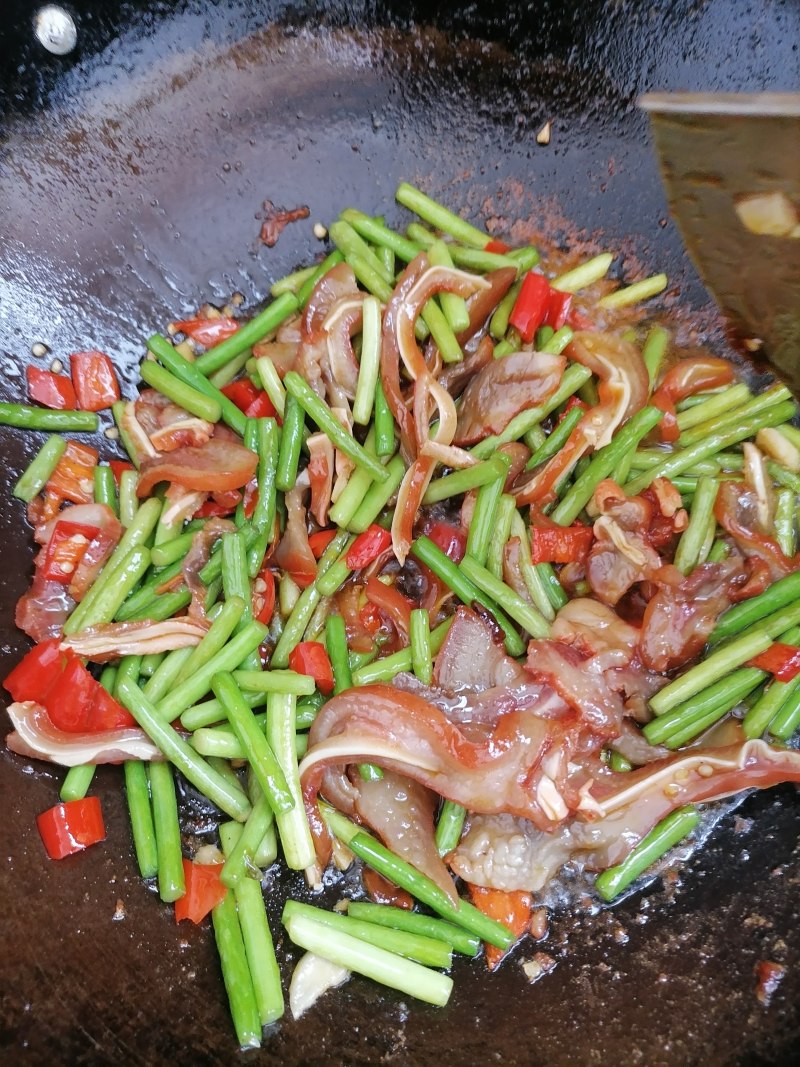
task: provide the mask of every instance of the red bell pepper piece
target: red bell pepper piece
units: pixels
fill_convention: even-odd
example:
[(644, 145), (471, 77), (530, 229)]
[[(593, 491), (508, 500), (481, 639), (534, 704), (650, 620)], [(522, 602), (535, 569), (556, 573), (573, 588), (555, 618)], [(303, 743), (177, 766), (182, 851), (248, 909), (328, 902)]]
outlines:
[(196, 317), (191, 319), (179, 321), (174, 324), (176, 328), (201, 345), (208, 348), (213, 347), (234, 334), (239, 328), (239, 323), (230, 318), (224, 317), (212, 319)]
[(332, 540), (336, 535), (336, 528), (318, 530), (308, 536), (308, 542), (315, 559), (319, 559), (323, 554)]
[(391, 532), (375, 524), (371, 524), (368, 529), (359, 535), (355, 540), (348, 551), (346, 557), (347, 566), (352, 570), (361, 569), (376, 559), (387, 549), (391, 546), (392, 540)]
[(466, 549), (467, 536), (463, 528), (443, 521), (435, 521), (428, 526), (425, 531), (426, 535), (452, 561), (458, 563), (463, 559)]
[(120, 398), (120, 388), (110, 357), (102, 352), (93, 350), (84, 352), (73, 353), (70, 357), (72, 379), (77, 399), (78, 406), (81, 410), (99, 411), (109, 407)]
[(536, 331), (545, 321), (549, 308), (551, 288), (547, 279), (540, 273), (529, 270), (524, 279), (520, 291), (509, 318), (509, 322), (519, 333), (523, 341), (527, 343), (532, 341)]
[(245, 415), (249, 418), (275, 417), (277, 414), (276, 410), (268, 394), (262, 390), (255, 399), (245, 410)]
[(245, 412), (258, 398), (261, 390), (247, 378), (242, 378), (230, 383), (222, 388), (222, 393), (236, 405), (241, 411)]
[(69, 661), (75, 658), (73, 651), (60, 649), (61, 638), (52, 638), (33, 647), (3, 680), (3, 685), (15, 701), (30, 701), (43, 704), (50, 691), (61, 676)]
[(484, 251), (499, 254), (505, 254), (511, 251), (511, 246), (499, 239), (490, 239), (484, 247)]
[(331, 693), (334, 687), (334, 680), (332, 666), (324, 645), (319, 642), (309, 641), (298, 644), (289, 656), (289, 666), (293, 671), (313, 677), (317, 686), (322, 693), (327, 694)]
[(30, 398), (40, 404), (52, 409), (65, 410), (74, 410), (76, 406), (76, 394), (72, 383), (69, 378), (32, 366), (28, 366), (26, 372), (28, 391)]
[(73, 656), (68, 662), (60, 676), (42, 701), (54, 726), (66, 732), (77, 733), (96, 733), (135, 726), (135, 721), (125, 709), (96, 681), (78, 658)]
[(134, 471), (135, 467), (130, 463), (125, 461), (111, 459), (113, 460), (108, 460), (108, 465), (112, 470), (118, 489), (120, 484), (121, 474), (125, 471)]
[(580, 561), (584, 559), (588, 553), (594, 536), (592, 527), (576, 525), (570, 527), (544, 526), (531, 528), (532, 560), (534, 564), (547, 562), (560, 564)]
[(188, 918), (197, 925), (219, 904), (223, 901), (228, 891), (227, 887), (220, 881), (220, 874), (224, 864), (200, 864), (182, 858), (185, 883), (185, 894), (175, 901), (175, 918), (177, 923)]
[(84, 849), (105, 839), (105, 830), (100, 800), (96, 795), (77, 800), (58, 804), (37, 816), (37, 826), (48, 855), (51, 859), (61, 859)]
[(560, 292), (551, 287), (547, 312), (544, 321), (544, 325), (548, 325), (554, 330), (558, 330), (566, 324), (573, 299), (572, 294)]
[(788, 682), (794, 679), (800, 672), (800, 648), (777, 642), (771, 645), (768, 649), (749, 661), (749, 665), (768, 672), (781, 682)]
[(56, 523), (46, 549), (44, 561), (41, 572), (42, 577), (65, 584), (69, 584), (90, 543), (98, 536), (99, 528), (62, 519)]
[(266, 626), (270, 622), (274, 611), (276, 591), (275, 577), (269, 565), (264, 565), (254, 584), (253, 601), (253, 617)]

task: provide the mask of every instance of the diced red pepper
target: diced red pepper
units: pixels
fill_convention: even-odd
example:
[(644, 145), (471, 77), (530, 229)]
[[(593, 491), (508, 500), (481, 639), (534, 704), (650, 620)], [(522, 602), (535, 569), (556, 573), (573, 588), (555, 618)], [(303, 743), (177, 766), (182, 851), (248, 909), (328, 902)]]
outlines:
[(319, 559), (323, 554), (332, 540), (336, 535), (336, 528), (318, 530), (308, 536), (308, 542), (315, 559)]
[(544, 322), (548, 313), (551, 290), (548, 280), (540, 273), (529, 270), (524, 279), (520, 291), (509, 318), (509, 322), (519, 333), (523, 341), (527, 343), (532, 341), (536, 331)]
[(355, 540), (348, 551), (346, 557), (347, 566), (352, 570), (361, 569), (376, 559), (391, 546), (392, 540), (391, 532), (375, 524), (371, 524), (368, 529), (359, 535)]
[(107, 462), (112, 471), (118, 488), (121, 480), (121, 474), (125, 471), (134, 471), (135, 467), (130, 463), (126, 461), (112, 459)]
[(106, 835), (100, 801), (98, 797), (92, 796), (81, 799), (58, 804), (37, 816), (37, 826), (48, 855), (51, 859), (60, 859), (83, 850), (89, 846), (104, 840)]
[(99, 411), (109, 407), (120, 398), (120, 388), (110, 357), (103, 352), (93, 350), (84, 352), (73, 353), (70, 357), (72, 379), (79, 409), (89, 411)]
[(244, 413), (259, 397), (261, 391), (249, 378), (241, 378), (224, 386), (221, 391), (229, 399)]
[(59, 501), (67, 500), (77, 504), (93, 502), (94, 496), (94, 470), (97, 465), (98, 453), (94, 448), (71, 441), (69, 441), (46, 486), (46, 493)]
[(573, 299), (572, 294), (561, 292), (551, 287), (550, 292), (547, 312), (545, 317), (544, 324), (549, 326), (554, 330), (558, 330), (566, 324)]
[(374, 604), (369, 602), (360, 609), (358, 614), (358, 618), (363, 628), (369, 635), (373, 637), (380, 631), (382, 624), (382, 618), (379, 608)]
[(219, 877), (224, 864), (200, 864), (182, 858), (185, 884), (185, 894), (174, 902), (176, 923), (188, 918), (197, 925), (219, 904), (225, 899), (228, 890)]
[(425, 531), (427, 537), (452, 561), (458, 563), (463, 559), (466, 549), (467, 536), (463, 528), (443, 521), (435, 521), (428, 526)]
[(32, 366), (28, 366), (26, 372), (28, 391), (30, 398), (40, 404), (52, 409), (65, 410), (74, 410), (76, 406), (76, 394), (72, 383), (69, 378)]
[(44, 704), (48, 694), (60, 677), (70, 660), (76, 657), (70, 649), (60, 650), (61, 638), (52, 638), (33, 647), (3, 680), (3, 685), (16, 702), (29, 701)]
[(532, 560), (534, 564), (547, 562), (560, 564), (581, 561), (587, 556), (594, 536), (592, 527), (575, 525), (570, 527), (544, 526), (531, 528)]
[(196, 317), (191, 319), (176, 322), (174, 326), (199, 344), (208, 348), (213, 347), (234, 334), (239, 328), (238, 322), (230, 318), (222, 317), (213, 319)]
[(505, 254), (511, 251), (511, 246), (499, 239), (490, 239), (484, 247), (484, 251), (497, 254)]
[(780, 682), (788, 682), (794, 679), (800, 672), (800, 648), (777, 642), (771, 645), (768, 649), (749, 661), (749, 665), (772, 674)]
[(54, 726), (66, 732), (75, 733), (98, 733), (110, 730), (135, 726), (135, 720), (93, 677), (77, 657), (72, 657), (45, 697), (42, 701)]
[(65, 584), (69, 584), (90, 543), (98, 536), (99, 528), (62, 519), (56, 523), (46, 549), (45, 557), (41, 572), (42, 577)]
[(568, 401), (563, 410), (559, 416), (558, 421), (560, 423), (568, 413), (577, 408), (579, 408), (584, 411), (588, 411), (588, 406), (584, 401), (573, 395)]
[(273, 613), (275, 604), (276, 588), (275, 577), (269, 565), (264, 565), (254, 584), (253, 601), (253, 616), (260, 622), (265, 625), (270, 623)]
[(259, 388), (248, 378), (242, 378), (223, 387), (221, 391), (249, 418), (272, 417), (276, 416), (276, 411), (267, 393)]
[(314, 641), (309, 641), (298, 644), (289, 656), (289, 666), (293, 671), (313, 677), (317, 686), (322, 693), (327, 694), (331, 693), (334, 687), (334, 680), (332, 666), (324, 645)]
[(254, 418), (275, 417), (277, 413), (275, 408), (268, 394), (262, 390), (256, 398), (245, 410), (245, 415), (249, 418)]

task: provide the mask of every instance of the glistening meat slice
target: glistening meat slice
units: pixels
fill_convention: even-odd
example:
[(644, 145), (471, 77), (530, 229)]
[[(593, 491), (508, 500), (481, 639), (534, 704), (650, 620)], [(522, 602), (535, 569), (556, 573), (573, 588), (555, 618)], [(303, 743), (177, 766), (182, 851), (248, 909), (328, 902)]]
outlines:
[(757, 494), (742, 482), (722, 482), (719, 489), (714, 510), (718, 522), (734, 541), (746, 558), (759, 560), (768, 567), (771, 579), (775, 581), (796, 570), (800, 564), (800, 554), (789, 558), (783, 553), (775, 539), (764, 533), (759, 523), (759, 502)]
[(558, 388), (566, 363), (565, 357), (536, 352), (517, 352), (493, 361), (477, 372), (464, 390), (454, 441), (461, 446), (470, 445), (491, 434), (500, 434), (519, 412), (544, 403)]
[(551, 498), (555, 486), (575, 465), (588, 450), (596, 450), (608, 444), (617, 428), (646, 404), (649, 391), (649, 376), (640, 352), (636, 346), (612, 334), (580, 331), (575, 333), (567, 354), (572, 360), (585, 366), (599, 377), (598, 394), (599, 403), (586, 412), (558, 454), (516, 487), (515, 494), (519, 504), (543, 502)]
[(596, 659), (601, 658), (604, 668), (628, 666), (636, 656), (640, 632), (633, 626), (621, 619), (611, 607), (590, 598), (580, 597), (572, 600), (559, 610), (552, 625), (551, 634), (554, 639), (572, 645)]
[(192, 415), (183, 408), (173, 403), (156, 389), (145, 389), (135, 401), (135, 416), (139, 424), (148, 437), (153, 448), (158, 453), (170, 452), (185, 446), (203, 446), (214, 434), (214, 424)]
[(586, 565), (586, 576), (595, 595), (607, 604), (614, 605), (635, 584), (651, 577), (662, 565), (661, 559), (646, 536), (653, 514), (653, 505), (642, 496), (628, 498), (619, 486), (608, 478), (600, 483), (594, 493), (594, 502), (600, 513), (593, 526), (595, 538)]
[(60, 635), (65, 621), (75, 606), (75, 601), (61, 582), (45, 579), (37, 572), (29, 590), (21, 596), (16, 606), (15, 623), (17, 627), (38, 643)]
[(387, 847), (430, 878), (456, 903), (458, 899), (453, 882), (437, 850), (434, 834), (434, 818), (437, 802), (435, 794), (412, 780), (391, 772), (385, 772), (381, 779), (360, 782), (356, 810), (361, 819), (375, 831)]
[(5, 737), (7, 748), (19, 755), (43, 760), (69, 767), (86, 764), (117, 763), (127, 760), (163, 760), (161, 752), (139, 728), (128, 728), (89, 734), (69, 733), (56, 729), (43, 706), (32, 702), (17, 702), (10, 704), (7, 710), (15, 731)]
[(567, 704), (548, 687), (529, 680), (516, 685), (501, 685), (478, 689), (463, 687), (457, 691), (447, 690), (425, 685), (412, 674), (403, 672), (394, 677), (392, 684), (395, 688), (415, 694), (441, 710), (451, 722), (461, 724), (475, 724), (495, 726), (502, 716), (515, 711), (530, 710), (541, 718), (561, 718), (570, 712)]
[(479, 740), (471, 740), (439, 710), (418, 697), (382, 684), (352, 689), (333, 697), (321, 710), (310, 731), (309, 748), (300, 769), (306, 808), (312, 815), (325, 769), (368, 761), (406, 776), (473, 811), (491, 813), (502, 812), (523, 815), (543, 827), (551, 827), (569, 813), (557, 783), (568, 765), (569, 754), (577, 740), (575, 728), (539, 718), (529, 711), (507, 714)]
[(192, 598), (188, 614), (194, 618), (206, 619), (204, 603), (207, 590), (199, 575), (209, 560), (213, 546), (224, 533), (235, 531), (236, 527), (232, 521), (212, 516), (193, 537), (191, 547), (184, 560), (181, 569), (183, 578)]
[(602, 664), (586, 656), (575, 647), (556, 640), (534, 640), (529, 643), (526, 669), (530, 675), (549, 686), (576, 711), (581, 720), (597, 735), (608, 738), (613, 738), (619, 735), (624, 709), (621, 695), (612, 689), (603, 673)]
[(70, 648), (79, 656), (95, 662), (106, 662), (123, 656), (152, 654), (197, 645), (207, 632), (208, 623), (190, 618), (177, 618), (157, 623), (148, 620), (106, 624), (86, 629), (62, 642), (62, 648)]
[(293, 580), (304, 589), (315, 579), (317, 563), (308, 541), (306, 511), (302, 500), (307, 484), (307, 479), (299, 480), (294, 488), (285, 495), (287, 518), (285, 530), (273, 557), (274, 563), (289, 573)]
[(172, 452), (143, 461), (137, 489), (138, 496), (147, 497), (158, 482), (173, 482), (191, 490), (215, 492), (242, 488), (254, 476), (258, 461), (257, 455), (239, 443), (216, 436), (201, 447), (182, 447)]
[(645, 609), (639, 642), (640, 658), (646, 667), (663, 672), (682, 666), (700, 653), (719, 616), (740, 598), (748, 578), (748, 572), (738, 555), (721, 562), (700, 564), (686, 578), (674, 567), (664, 567), (653, 576), (659, 587)]
[(495, 642), (491, 626), (466, 606), (459, 606), (444, 642), (436, 658), (434, 669), (434, 683), (441, 689), (455, 693), (468, 689), (478, 692), (492, 687), (521, 685), (529, 681), (524, 669)]
[(657, 823), (684, 804), (722, 799), (753, 788), (767, 788), (785, 781), (800, 782), (800, 753), (791, 750), (774, 748), (759, 740), (715, 748), (690, 750), (634, 771), (615, 774), (607, 772), (602, 777), (584, 784), (582, 805), (590, 821), (574, 818), (545, 833), (527, 819), (505, 815), (475, 815), (449, 863), (456, 874), (474, 884), (510, 891), (518, 890), (541, 891), (568, 860), (577, 859), (590, 869), (600, 870), (620, 863)]

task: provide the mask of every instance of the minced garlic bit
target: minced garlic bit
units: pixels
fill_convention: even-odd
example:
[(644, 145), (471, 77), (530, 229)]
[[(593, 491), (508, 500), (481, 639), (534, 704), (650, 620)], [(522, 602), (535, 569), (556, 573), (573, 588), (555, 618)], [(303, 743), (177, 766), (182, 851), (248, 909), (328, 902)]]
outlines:
[(783, 237), (795, 237), (795, 231), (800, 229), (800, 219), (796, 208), (783, 191), (775, 191), (771, 193), (758, 193), (747, 196), (739, 200), (735, 207), (736, 212), (743, 226), (751, 232), (759, 235)]
[(57, 358), (52, 361), (50, 368), (51, 372), (58, 374), (63, 370), (63, 362)]
[(552, 130), (552, 124), (551, 120), (548, 120), (536, 135), (536, 140), (537, 144), (544, 146), (548, 145), (550, 143)]
[(111, 440), (115, 440), (119, 439), (119, 429), (115, 426), (111, 426), (104, 429), (104, 435), (107, 439)]
[(316, 222), (313, 227), (313, 236), (319, 240), (324, 240), (328, 235), (328, 230), (322, 223)]
[(43, 358), (49, 354), (50, 350), (47, 345), (41, 342), (37, 342), (32, 345), (31, 350), (33, 356), (37, 358)]
[(701, 777), (706, 778), (713, 776), (714, 772), (714, 768), (710, 764), (706, 763), (702, 763), (697, 767), (697, 772)]

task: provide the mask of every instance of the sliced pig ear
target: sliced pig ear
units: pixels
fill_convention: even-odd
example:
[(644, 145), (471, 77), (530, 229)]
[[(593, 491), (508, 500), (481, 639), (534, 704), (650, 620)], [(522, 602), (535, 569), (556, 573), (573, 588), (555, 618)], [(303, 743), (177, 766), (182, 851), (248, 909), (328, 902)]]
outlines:
[(14, 731), (6, 737), (7, 748), (19, 755), (51, 762), (70, 767), (86, 764), (118, 763), (127, 760), (161, 760), (163, 755), (140, 728), (129, 728), (93, 733), (69, 733), (56, 728), (42, 706), (33, 702), (14, 702), (7, 709)]
[(206, 634), (210, 624), (205, 620), (180, 617), (157, 623), (147, 620), (106, 624), (86, 629), (62, 641), (61, 648), (70, 648), (79, 656), (97, 662), (102, 662), (122, 656), (153, 654), (197, 645)]
[(602, 817), (634, 805), (640, 805), (653, 815), (652, 826), (672, 810), (686, 804), (718, 800), (752, 788), (767, 788), (785, 782), (800, 782), (800, 752), (771, 746), (762, 740), (751, 740), (721, 748), (697, 748), (639, 770), (618, 775), (613, 783), (609, 780), (598, 783), (591, 791), (595, 814), (599, 807)]

